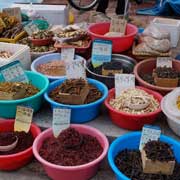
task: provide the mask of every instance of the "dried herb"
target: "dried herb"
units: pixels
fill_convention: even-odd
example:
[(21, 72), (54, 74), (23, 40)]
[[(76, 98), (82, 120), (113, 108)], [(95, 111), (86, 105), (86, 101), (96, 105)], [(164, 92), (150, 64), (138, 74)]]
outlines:
[(0, 132), (0, 145), (7, 145), (13, 142), (14, 142), (13, 136), (15, 139), (15, 136), (18, 137), (18, 142), (16, 147), (10, 151), (6, 152), (0, 152), (0, 155), (8, 155), (17, 153), (23, 151), (28, 148), (32, 146), (33, 142), (33, 137), (31, 133), (29, 132), (30, 133), (20, 132)]
[[(89, 135), (78, 133), (75, 129), (71, 128), (69, 128), (61, 132), (58, 138), (50, 137), (45, 140), (39, 152), (42, 157), (43, 158), (49, 162), (59, 165), (64, 166), (73, 166), (82, 165), (90, 162), (94, 160), (100, 156), (102, 154), (103, 150), (99, 142), (96, 138)], [(83, 139), (82, 144), (81, 141), (81, 136)], [(67, 146), (71, 147), (72, 148), (67, 148)]]
[(173, 152), (170, 145), (166, 143), (159, 141), (151, 141), (147, 143), (146, 143), (144, 147), (144, 149), (146, 153), (147, 158), (152, 160), (153, 161), (157, 161), (155, 160), (163, 162), (165, 161), (168, 162), (166, 161), (171, 161), (175, 160), (173, 153)]
[(155, 73), (157, 74), (157, 77), (162, 78), (178, 78), (178, 73), (175, 69), (166, 67), (157, 67), (154, 72)]
[(32, 36), (33, 39), (45, 39), (52, 38), (54, 35), (52, 31), (44, 30), (40, 30), (40, 31), (33, 33)]
[[(113, 61), (113, 60), (110, 62), (106, 62), (99, 66), (95, 68), (94, 68), (92, 64), (90, 63), (89, 69), (95, 73), (100, 75), (104, 74), (102, 72), (103, 69), (108, 70), (123, 70), (123, 73), (131, 73), (131, 69), (127, 67), (123, 67), (122, 63), (118, 61)], [(110, 74), (107, 76), (114, 76), (114, 74)]]
[(151, 174), (147, 174), (143, 173), (142, 164), (141, 155), (139, 150), (126, 150), (128, 149), (121, 151), (115, 158), (115, 163), (119, 170), (128, 177), (132, 180), (179, 180), (180, 178), (180, 173), (179, 168), (180, 170), (180, 164), (176, 163), (174, 171), (172, 175)]
[(180, 85), (180, 72), (178, 72), (172, 68), (163, 67), (159, 67), (155, 69), (152, 73), (142, 74), (141, 73), (141, 78), (145, 81), (150, 84), (155, 85), (154, 77), (154, 73), (158, 78), (168, 78), (170, 79), (179, 78), (179, 80), (178, 84)]
[[(63, 103), (59, 93), (67, 93), (73, 95), (80, 95), (83, 88), (87, 82), (83, 79), (70, 79), (72, 80), (67, 80), (59, 86), (52, 91), (50, 92), (49, 96), (55, 101), (61, 103)], [(94, 86), (90, 84), (88, 85), (89, 89), (89, 92), (85, 100), (84, 104), (87, 104), (95, 101), (101, 98), (102, 97), (102, 93)], [(73, 102), (71, 103), (74, 104)], [(71, 100), (73, 101), (73, 99)]]
[(24, 89), (25, 89), (26, 92), (25, 93), (23, 98), (29, 97), (34, 95), (38, 93), (39, 91), (39, 89), (32, 85), (27, 83), (17, 82), (1, 82), (0, 85), (0, 91), (3, 92), (12, 93), (16, 90), (17, 86), (17, 84), (19, 88)]
[(60, 85), (60, 90), (59, 92), (63, 93), (67, 93), (73, 95), (73, 94), (77, 95), (81, 95), (80, 94), (82, 90), (86, 84), (87, 82), (83, 79), (70, 79), (72, 80), (67, 80)]

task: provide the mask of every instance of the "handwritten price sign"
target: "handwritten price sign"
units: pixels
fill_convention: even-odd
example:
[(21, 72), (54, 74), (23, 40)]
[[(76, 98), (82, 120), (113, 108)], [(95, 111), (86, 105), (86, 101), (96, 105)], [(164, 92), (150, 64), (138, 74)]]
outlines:
[(85, 69), (84, 60), (75, 60), (71, 62), (66, 62), (66, 73), (67, 79), (77, 79), (81, 78), (86, 79), (86, 73)]
[(135, 76), (132, 74), (115, 74), (115, 93), (117, 98), (121, 93), (123, 90), (130, 88), (134, 88), (135, 86)]
[(52, 127), (53, 129), (53, 133), (55, 137), (58, 137), (61, 131), (69, 127), (70, 126), (71, 110), (72, 109), (64, 109), (58, 108), (54, 108), (53, 111), (53, 123)]
[(29, 82), (28, 78), (23, 69), (19, 61), (15, 61), (13, 62), (1, 67), (1, 69), (0, 69), (3, 76), (5, 80), (5, 81), (10, 82), (22, 82), (27, 83)]

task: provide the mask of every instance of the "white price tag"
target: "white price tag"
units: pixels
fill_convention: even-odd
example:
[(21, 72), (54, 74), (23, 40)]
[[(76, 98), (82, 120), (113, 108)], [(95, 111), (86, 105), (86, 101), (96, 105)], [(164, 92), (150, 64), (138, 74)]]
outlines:
[(31, 36), (33, 35), (31, 34), (38, 32), (39, 30), (39, 29), (36, 25), (31, 22), (32, 23), (27, 24), (24, 28), (24, 29), (30, 37)]
[(111, 19), (110, 32), (119, 32), (123, 34), (121, 35), (124, 35), (126, 31), (127, 21), (124, 19), (120, 19), (119, 17), (115, 17)]
[(115, 74), (115, 96), (118, 97), (121, 93), (123, 90), (130, 88), (135, 88), (135, 75), (131, 74)]
[(10, 82), (20, 82), (29, 83), (29, 82), (28, 78), (23, 69), (19, 61), (16, 61), (12, 62), (1, 67), (0, 69), (3, 76), (5, 80), (5, 81)]
[(160, 137), (161, 133), (161, 129), (157, 126), (155, 126), (145, 125), (143, 128), (141, 137), (140, 141), (139, 150), (142, 150), (144, 146), (147, 142), (155, 140), (157, 141)]
[(67, 61), (73, 61), (74, 60), (75, 52), (75, 48), (62, 48), (61, 51), (61, 59)]
[(29, 132), (33, 116), (33, 111), (35, 111), (31, 108), (23, 106), (17, 106), (16, 115), (14, 127), (14, 131), (19, 131), (19, 132), (23, 131), (27, 133), (28, 132)]
[(86, 79), (86, 73), (85, 69), (84, 60), (74, 60), (70, 62), (66, 62), (66, 75), (67, 79), (77, 79), (81, 78)]
[(158, 57), (157, 60), (156, 67), (165, 67), (172, 68), (172, 58), (170, 57)]
[(105, 62), (109, 62), (111, 61), (112, 53), (112, 43), (111, 41), (101, 40), (94, 40), (93, 44), (92, 53), (92, 63), (94, 67), (98, 67), (99, 66)]
[(69, 127), (70, 126), (71, 110), (72, 109), (64, 109), (58, 108), (54, 108), (53, 111), (53, 123), (52, 127), (53, 129), (53, 133), (55, 137), (58, 137), (61, 131)]

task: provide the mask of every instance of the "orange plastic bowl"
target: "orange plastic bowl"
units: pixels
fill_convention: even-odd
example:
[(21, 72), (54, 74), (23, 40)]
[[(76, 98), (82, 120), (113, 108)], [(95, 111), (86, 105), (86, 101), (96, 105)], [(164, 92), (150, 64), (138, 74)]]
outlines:
[(108, 97), (105, 101), (105, 104), (108, 110), (109, 114), (110, 117), (113, 122), (113, 123), (122, 128), (130, 130), (139, 130), (146, 124), (152, 124), (161, 111), (160, 104), (160, 103), (162, 99), (162, 95), (154, 91), (141, 87), (137, 87), (135, 88), (141, 89), (154, 96), (154, 98), (158, 100), (159, 104), (159, 108), (155, 111), (150, 113), (137, 115), (115, 110), (112, 106), (109, 105), (109, 101), (113, 98), (115, 97), (115, 90), (114, 88), (109, 91), (109, 93)]
[[(31, 161), (31, 160), (33, 156), (32, 147), (29, 148), (21, 152), (15, 154), (7, 155), (0, 155), (0, 170), (4, 170), (9, 171), (18, 169), (22, 167)], [(14, 120), (4, 120), (0, 119), (0, 131), (3, 132), (9, 131), (13, 131), (14, 127)], [(30, 130), (34, 138), (34, 139), (40, 134), (41, 130), (40, 131), (39, 127), (34, 124), (32, 124)]]
[(98, 39), (107, 40), (111, 40), (113, 44), (113, 48), (112, 49), (113, 53), (117, 53), (125, 51), (129, 49), (133, 44), (135, 35), (137, 34), (138, 30), (139, 29), (135, 26), (131, 24), (127, 24), (126, 32), (124, 36), (120, 37), (109, 37), (103, 36), (108, 32), (109, 32), (110, 27), (110, 23), (106, 23), (108, 22), (104, 23), (96, 23), (89, 26), (88, 31), (91, 36), (92, 41), (93, 40)]

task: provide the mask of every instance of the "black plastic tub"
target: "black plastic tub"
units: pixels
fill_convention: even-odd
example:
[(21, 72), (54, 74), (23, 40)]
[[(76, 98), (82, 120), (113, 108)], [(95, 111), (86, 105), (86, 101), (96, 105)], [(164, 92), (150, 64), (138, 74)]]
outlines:
[[(114, 88), (114, 76), (106, 76), (98, 74), (94, 72), (94, 68), (91, 63), (91, 60), (88, 60), (86, 64), (86, 68), (87, 76), (91, 78), (95, 79), (104, 83), (108, 88), (109, 89)], [(122, 63), (123, 73), (129, 74), (133, 73), (134, 67), (135, 66), (137, 62), (132, 58), (124, 55), (118, 54), (113, 54), (112, 57), (112, 61), (120, 61)]]

